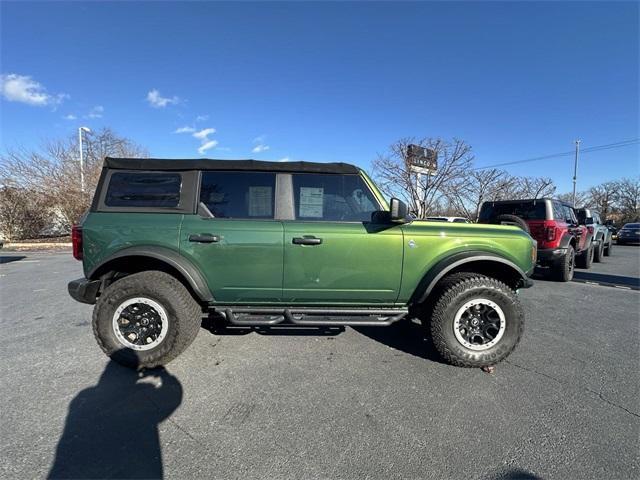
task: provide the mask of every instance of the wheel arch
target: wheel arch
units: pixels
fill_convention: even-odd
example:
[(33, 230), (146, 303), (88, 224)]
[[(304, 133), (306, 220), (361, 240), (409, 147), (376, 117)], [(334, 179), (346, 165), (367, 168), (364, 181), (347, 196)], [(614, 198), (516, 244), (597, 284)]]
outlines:
[(460, 272), (468, 272), (481, 274), (498, 279), (514, 289), (524, 286), (529, 286), (531, 281), (523, 270), (511, 261), (501, 256), (485, 252), (463, 252), (446, 258), (437, 263), (423, 278), (412, 296), (410, 303), (417, 304), (425, 302), (434, 291), (439, 283), (448, 275)]
[(111, 281), (116, 276), (121, 274), (126, 275), (148, 270), (159, 270), (171, 274), (184, 284), (194, 297), (201, 302), (211, 302), (214, 298), (203, 275), (195, 265), (175, 251), (166, 248), (165, 247), (131, 247), (123, 249), (111, 255), (93, 267), (86, 277), (90, 280), (101, 280)]

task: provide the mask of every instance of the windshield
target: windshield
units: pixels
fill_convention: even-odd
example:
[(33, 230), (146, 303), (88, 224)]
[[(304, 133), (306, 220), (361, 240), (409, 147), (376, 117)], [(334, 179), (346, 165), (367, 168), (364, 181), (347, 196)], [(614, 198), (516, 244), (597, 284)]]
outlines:
[(640, 223), (628, 223), (630, 224), (626, 224), (621, 228), (626, 229), (640, 229)]

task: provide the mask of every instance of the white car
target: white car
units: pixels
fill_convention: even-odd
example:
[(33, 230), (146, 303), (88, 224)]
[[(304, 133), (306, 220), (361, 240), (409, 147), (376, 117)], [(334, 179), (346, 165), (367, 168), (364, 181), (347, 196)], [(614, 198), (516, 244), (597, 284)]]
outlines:
[(433, 217), (427, 217), (423, 220), (430, 221), (444, 222), (461, 223), (470, 223), (468, 219), (461, 217), (453, 217), (439, 216), (435, 216)]

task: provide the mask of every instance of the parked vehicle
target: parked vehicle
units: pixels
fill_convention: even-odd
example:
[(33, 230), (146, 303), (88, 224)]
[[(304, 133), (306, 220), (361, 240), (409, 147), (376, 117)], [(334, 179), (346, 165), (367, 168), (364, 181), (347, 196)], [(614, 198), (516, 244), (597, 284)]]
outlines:
[(594, 256), (593, 235), (586, 226), (580, 225), (573, 209), (569, 204), (550, 198), (512, 200), (484, 202), (481, 207), (479, 217), (479, 223), (517, 225), (529, 233), (536, 240), (538, 249), (537, 257), (539, 266), (549, 268), (553, 277), (560, 281), (570, 281), (573, 277), (575, 265), (582, 268), (590, 268)]
[(448, 223), (440, 225), (410, 219), (406, 205), (394, 197), (388, 203), (364, 171), (352, 165), (339, 163), (131, 159), (106, 158), (90, 212), (72, 232), (74, 257), (82, 260), (85, 277), (69, 283), (69, 294), (78, 301), (94, 305), (93, 330), (101, 349), (119, 363), (138, 368), (164, 365), (183, 351), (196, 337), (203, 313), (216, 313), (233, 325), (342, 325), (387, 326), (408, 316), (420, 319), (428, 328), (436, 348), (452, 364), (467, 367), (491, 366), (505, 358), (517, 345), (524, 329), (524, 314), (516, 293), (519, 288), (529, 287), (535, 263), (535, 242), (520, 229), (502, 226)]
[(469, 220), (463, 217), (456, 217), (436, 216), (430, 216), (432, 217), (427, 217), (423, 220), (430, 221), (439, 221), (443, 222), (462, 223), (470, 223)]
[(622, 245), (630, 243), (640, 243), (640, 223), (627, 223), (618, 231), (616, 243), (619, 245)]
[(617, 240), (617, 238), (618, 228), (616, 227), (611, 223), (607, 223), (607, 227), (609, 230), (610, 231), (612, 240)]
[(613, 242), (611, 233), (608, 227), (602, 223), (599, 213), (587, 208), (580, 208), (575, 210), (579, 223), (586, 226), (590, 233), (592, 234), (594, 247), (594, 262), (601, 262), (604, 256), (608, 256), (611, 254), (613, 247)]

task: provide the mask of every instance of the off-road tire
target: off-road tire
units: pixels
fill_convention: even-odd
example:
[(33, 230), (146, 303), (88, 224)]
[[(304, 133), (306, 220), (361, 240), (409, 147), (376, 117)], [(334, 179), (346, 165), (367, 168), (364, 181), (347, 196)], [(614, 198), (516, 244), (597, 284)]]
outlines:
[(508, 214), (504, 214), (496, 217), (494, 222), (491, 223), (506, 225), (511, 225), (516, 226), (528, 233), (531, 233), (528, 224), (524, 220), (517, 216)]
[(611, 256), (612, 251), (613, 247), (613, 240), (610, 239), (607, 245), (604, 250), (604, 256)]
[(604, 254), (605, 248), (604, 244), (604, 240), (602, 240), (598, 242), (598, 247), (594, 249), (594, 252), (593, 261), (598, 263), (602, 261)]
[(583, 251), (581, 255), (576, 256), (576, 266), (583, 269), (587, 269), (591, 268), (594, 259), (594, 255), (595, 249), (593, 243), (591, 243), (586, 251)]
[(574, 247), (570, 245), (562, 259), (551, 267), (552, 276), (555, 280), (563, 282), (568, 282), (573, 279), (575, 264), (575, 252)]
[[(98, 299), (93, 312), (93, 332), (99, 346), (110, 358), (121, 364), (134, 369), (153, 368), (165, 365), (182, 353), (193, 341), (197, 335), (201, 324), (202, 311), (200, 306), (181, 282), (169, 274), (158, 271), (147, 271), (127, 276), (109, 285)], [(167, 333), (158, 345), (148, 350), (135, 350), (126, 346), (116, 337), (112, 324), (114, 312), (124, 301), (135, 297), (145, 297), (157, 302), (165, 309), (169, 319)]]
[[(484, 367), (494, 365), (506, 358), (513, 350), (519, 342), (524, 330), (524, 315), (522, 307), (515, 292), (505, 284), (493, 278), (473, 273), (462, 273), (453, 275), (444, 281), (434, 304), (430, 317), (427, 321), (430, 329), (432, 343), (443, 358), (448, 362), (454, 365), (464, 367)], [(502, 338), (494, 345), (486, 350), (478, 351), (467, 348), (457, 340), (454, 331), (454, 321), (456, 313), (465, 303), (475, 298), (482, 298), (494, 302), (503, 310), (505, 317), (505, 329)]]

